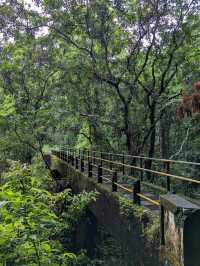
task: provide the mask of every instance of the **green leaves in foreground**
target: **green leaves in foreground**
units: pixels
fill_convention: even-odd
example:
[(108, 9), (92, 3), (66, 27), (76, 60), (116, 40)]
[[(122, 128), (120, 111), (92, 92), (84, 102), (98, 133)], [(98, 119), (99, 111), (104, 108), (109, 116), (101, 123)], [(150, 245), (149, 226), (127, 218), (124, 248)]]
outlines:
[[(56, 195), (52, 194), (43, 188), (40, 179), (31, 175), (31, 169), (27, 167), (23, 167), (18, 163), (14, 162), (9, 171), (3, 175), (3, 184), (0, 188), (0, 265), (18, 265), (22, 266), (29, 265), (50, 265), (54, 266), (61, 265), (69, 265), (77, 260), (74, 254), (66, 252), (63, 248), (59, 240), (59, 233), (66, 229), (70, 230), (70, 226), (74, 224), (76, 219), (81, 213), (91, 199), (91, 197), (86, 195), (72, 197), (69, 190)], [(55, 212), (59, 202), (63, 202), (64, 198), (64, 208), (61, 216), (56, 215)], [(69, 207), (65, 208), (66, 202)]]

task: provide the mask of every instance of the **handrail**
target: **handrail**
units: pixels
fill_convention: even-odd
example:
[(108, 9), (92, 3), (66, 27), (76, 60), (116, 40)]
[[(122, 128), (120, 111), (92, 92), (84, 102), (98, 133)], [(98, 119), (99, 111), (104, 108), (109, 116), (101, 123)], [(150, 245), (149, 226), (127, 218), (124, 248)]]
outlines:
[(91, 165), (97, 168), (98, 166), (98, 165), (91, 163)]
[(103, 170), (113, 173), (115, 171), (104, 167), (102, 167)]
[(126, 191), (130, 193), (134, 192), (133, 191), (133, 189), (128, 188), (118, 183), (114, 182), (114, 184)]
[(163, 172), (149, 169), (140, 167), (139, 166), (129, 165), (118, 162), (113, 161), (105, 159), (104, 159), (97, 157), (88, 156), (88, 157), (99, 160), (106, 162), (113, 163), (111, 164), (118, 165), (125, 166), (125, 167), (134, 169), (142, 171), (156, 174), (168, 177), (172, 177), (172, 178), (181, 180), (194, 183), (200, 184), (200, 180), (198, 180), (191, 178), (184, 177)]
[[(88, 166), (88, 178), (93, 176), (98, 177), (98, 183), (102, 183), (102, 179), (106, 180), (112, 184), (112, 191), (117, 193), (117, 187), (118, 187), (129, 193), (133, 193), (133, 198), (134, 202), (140, 204), (140, 198), (153, 204), (160, 207), (160, 202), (149, 197), (145, 194), (141, 193), (141, 184), (145, 186), (146, 185), (154, 188), (152, 189), (164, 190), (163, 187), (159, 187), (151, 183), (146, 183), (148, 182), (143, 181), (143, 172), (155, 174), (161, 176), (167, 177), (167, 189), (164, 191), (170, 191), (170, 178), (180, 180), (191, 183), (200, 184), (200, 180), (190, 177), (186, 177), (169, 173), (170, 169), (168, 164), (166, 165), (165, 172), (143, 167), (140, 159), (140, 166), (129, 164), (123, 162), (117, 161), (112, 160), (114, 156), (108, 158), (111, 159), (106, 159), (102, 157), (95, 156), (95, 150), (93, 156), (89, 153), (84, 155), (79, 151), (79, 155), (71, 149), (66, 152), (64, 149), (59, 151), (54, 151), (55, 155), (66, 161), (71, 162), (72, 166), (78, 168), (80, 163), (81, 171), (84, 172), (84, 165), (87, 164)], [(141, 172), (140, 179), (130, 175), (135, 174), (134, 170), (129, 176), (128, 174), (127, 178), (135, 180), (134, 184), (133, 189), (129, 187), (124, 186), (122, 183), (118, 182), (118, 173), (121, 172), (121, 166), (123, 167), (122, 175), (128, 172), (123, 170), (126, 168), (135, 170)], [(109, 168), (103, 167), (103, 162), (107, 162), (109, 164)], [(103, 170), (110, 172), (106, 174), (109, 178), (103, 175)], [(166, 162), (170, 162), (174, 160), (157, 159)], [(98, 170), (92, 170), (92, 166), (96, 167)], [(150, 158), (146, 157), (137, 156), (139, 158)], [(197, 165), (199, 163), (192, 163), (193, 165)], [(178, 161), (179, 163), (182, 162), (184, 163), (184, 161)], [(109, 154), (116, 155), (116, 154), (109, 153)], [(190, 163), (189, 161), (185, 163)], [(97, 162), (100, 161), (100, 163)], [(120, 167), (115, 166), (120, 166)]]
[(112, 182), (112, 180), (108, 178), (107, 178), (104, 176), (102, 176), (102, 178), (110, 182)]
[(139, 193), (136, 194), (139, 196), (139, 197), (144, 199), (154, 204), (155, 205), (160, 206), (160, 205), (159, 201), (154, 200), (148, 197), (143, 194)]
[(103, 154), (114, 155), (122, 157), (124, 156), (124, 157), (143, 159), (154, 161), (173, 163), (182, 164), (188, 164), (193, 165), (200, 166), (200, 163), (188, 161), (180, 160), (176, 160), (160, 158), (151, 157), (135, 155), (120, 153), (114, 153), (98, 151), (93, 150), (89, 150), (85, 149), (85, 151), (88, 151), (97, 153), (101, 154), (101, 153)]

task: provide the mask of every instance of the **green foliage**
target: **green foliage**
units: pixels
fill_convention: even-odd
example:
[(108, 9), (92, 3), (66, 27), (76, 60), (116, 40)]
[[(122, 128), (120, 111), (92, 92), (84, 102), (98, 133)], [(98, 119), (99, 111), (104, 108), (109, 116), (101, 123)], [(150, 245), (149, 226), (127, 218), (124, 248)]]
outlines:
[[(91, 1), (80, 3), (76, 1), (40, 1), (40, 7), (46, 11), (41, 14), (19, 1), (13, 4), (9, 0), (5, 0), (1, 7), (2, 13), (2, 26), (4, 34), (4, 41), (2, 45), (0, 73), (0, 85), (4, 91), (6, 102), (0, 112), (0, 117), (6, 116), (12, 112), (13, 119), (7, 124), (7, 130), (3, 132), (8, 137), (1, 140), (5, 157), (14, 158), (21, 144), (31, 147), (30, 157), (34, 156), (35, 152), (41, 151), (44, 145), (61, 145), (65, 144), (79, 148), (95, 147), (104, 150), (121, 150), (133, 153), (155, 153), (150, 156), (168, 157), (175, 153), (174, 147), (179, 147), (184, 138), (184, 125), (179, 136), (177, 136), (178, 124), (174, 114), (180, 91), (188, 89), (193, 81), (198, 78), (199, 68), (199, 39), (198, 32), (200, 25), (200, 21), (195, 1), (190, 5), (184, 0), (175, 6), (173, 1), (168, 1), (163, 5), (160, 1), (156, 11), (154, 5), (137, 1)], [(18, 140), (12, 156), (6, 149), (12, 139)], [(172, 127), (159, 122), (167, 116), (172, 118)], [(163, 127), (168, 133), (168, 137), (163, 138), (160, 133), (155, 136), (154, 132), (161, 132)], [(11, 98), (15, 109), (9, 108)], [(26, 161), (27, 157), (19, 156), (21, 161)], [(183, 157), (187, 155), (187, 149), (183, 149)], [(18, 23), (13, 23), (13, 17), (18, 18)], [(167, 152), (162, 146), (169, 147)], [(173, 17), (173, 21), (168, 20), (169, 17)], [(53, 26), (45, 28), (44, 25)]]
[(142, 206), (132, 205), (134, 204), (130, 201), (122, 197), (120, 197), (120, 211), (122, 215), (130, 219), (132, 219), (132, 217), (133, 215), (142, 220), (143, 218), (147, 213), (148, 212), (149, 214), (149, 211), (145, 208)]
[[(70, 233), (74, 226), (81, 216), (91, 200), (95, 200), (95, 195), (85, 193), (72, 197), (69, 190), (63, 192), (55, 195), (44, 189), (44, 178), (41, 179), (33, 174), (39, 171), (34, 167), (23, 166), (18, 162), (11, 162), (11, 166), (9, 170), (2, 175), (2, 183), (0, 193), (0, 233), (1, 237), (0, 242), (0, 261), (2, 264), (9, 263), (16, 265), (67, 265), (76, 260), (76, 256), (64, 250), (58, 236), (64, 231)], [(58, 217), (59, 203), (65, 206), (62, 212)]]
[(88, 123), (84, 122), (86, 123), (83, 123), (82, 128), (81, 127), (78, 137), (77, 135), (77, 140), (75, 148), (78, 149), (90, 149), (91, 145), (91, 143), (89, 141), (90, 136), (90, 132)]
[(140, 225), (142, 229), (142, 234), (145, 239), (147, 246), (151, 247), (154, 246), (158, 246), (159, 241), (160, 227), (160, 218), (153, 215), (148, 209), (141, 206), (133, 205), (132, 202), (120, 197), (120, 211), (122, 215), (132, 221), (133, 217), (136, 217), (141, 224)]
[[(1, 29), (0, 40), (0, 173), (5, 172), (2, 176), (1, 197), (2, 201), (1, 216), (1, 248), (2, 260), (15, 261), (15, 265), (34, 265), (38, 263), (37, 252), (40, 256), (41, 264), (69, 263), (70, 256), (65, 256), (59, 241), (54, 239), (54, 235), (65, 231), (69, 233), (84, 213), (90, 200), (94, 200), (95, 195), (86, 193), (72, 197), (70, 190), (56, 195), (47, 191), (53, 188), (53, 183), (44, 166), (41, 157), (53, 147), (67, 145), (78, 149), (91, 148), (107, 151), (125, 152), (138, 155), (139, 153), (153, 157), (162, 157), (195, 161), (199, 161), (199, 116), (179, 122), (175, 114), (175, 108), (182, 92), (188, 93), (193, 82), (199, 79), (200, 64), (199, 33), (200, 28), (199, 7), (197, 0), (190, 3), (186, 0), (177, 1), (171, 0), (158, 1), (156, 5), (150, 1), (130, 0), (109, 1), (105, 0), (81, 1), (46, 0), (33, 1), (38, 8), (27, 5), (22, 1), (3, 0), (0, 6)], [(191, 170), (173, 165), (170, 170), (177, 174), (200, 177), (198, 169)], [(133, 214), (143, 219), (146, 211), (140, 208), (133, 210), (123, 202), (122, 213), (128, 217)], [(187, 190), (178, 183), (173, 183), (174, 189)], [(9, 160), (19, 161), (8, 170)], [(56, 203), (64, 210), (60, 213), (55, 211)], [(79, 265), (88, 258), (81, 254)], [(63, 199), (70, 205), (63, 209), (62, 204)], [(23, 170), (21, 163), (32, 164)], [(149, 233), (154, 232), (153, 225)], [(196, 188), (188, 188), (193, 192)]]
[(13, 161), (10, 171), (4, 174), (2, 178), (4, 183), (1, 187), (0, 199), (4, 207), (1, 208), (1, 225), (0, 232), (1, 236), (0, 247), (1, 259), (2, 263), (13, 263), (16, 265), (60, 265), (57, 263), (61, 258), (61, 245), (56, 241), (51, 240), (52, 236), (60, 231), (62, 226), (58, 218), (54, 213), (52, 209), (53, 205), (53, 197), (49, 192), (41, 188), (41, 185), (37, 177), (31, 176), (30, 170), (29, 168), (23, 169), (19, 163), (14, 163)]
[(12, 97), (8, 95), (6, 96), (5, 96), (3, 101), (0, 105), (0, 119), (5, 118), (13, 114), (14, 114), (15, 110), (14, 102)]

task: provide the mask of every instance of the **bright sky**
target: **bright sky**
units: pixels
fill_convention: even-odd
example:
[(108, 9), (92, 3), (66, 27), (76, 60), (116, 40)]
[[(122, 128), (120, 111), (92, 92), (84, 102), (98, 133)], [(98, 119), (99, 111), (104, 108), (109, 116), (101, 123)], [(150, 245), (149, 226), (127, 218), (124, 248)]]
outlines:
[(29, 9), (40, 12), (41, 14), (42, 12), (42, 11), (41, 7), (39, 7), (35, 4), (33, 0), (23, 0), (22, 2), (27, 6), (29, 6)]
[[(41, 7), (36, 5), (33, 0), (23, 0), (23, 2), (28, 9), (31, 10), (38, 11), (36, 12), (41, 13), (43, 12)], [(41, 27), (39, 31), (38, 31), (36, 36), (40, 36), (45, 35), (48, 33), (48, 27)]]

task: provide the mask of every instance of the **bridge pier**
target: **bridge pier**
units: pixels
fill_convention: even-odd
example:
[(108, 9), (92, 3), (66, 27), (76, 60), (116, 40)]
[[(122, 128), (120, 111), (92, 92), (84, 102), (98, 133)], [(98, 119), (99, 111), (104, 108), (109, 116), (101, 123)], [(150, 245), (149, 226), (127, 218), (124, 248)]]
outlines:
[(177, 195), (173, 194), (168, 194), (160, 196), (161, 210), (161, 244), (164, 245), (165, 255), (164, 253), (166, 265), (195, 266), (200, 266), (200, 210), (198, 205), (194, 204), (183, 198)]

